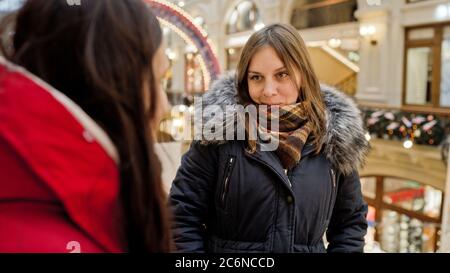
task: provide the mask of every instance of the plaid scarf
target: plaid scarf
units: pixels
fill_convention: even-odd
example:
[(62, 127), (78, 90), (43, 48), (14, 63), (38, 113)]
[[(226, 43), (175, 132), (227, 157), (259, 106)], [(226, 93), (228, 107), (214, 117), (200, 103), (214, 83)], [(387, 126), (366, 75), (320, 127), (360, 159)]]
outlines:
[[(279, 145), (276, 151), (275, 151), (282, 164), (283, 168), (290, 169), (296, 166), (299, 162), (301, 158), (301, 152), (311, 132), (311, 125), (304, 113), (302, 103), (298, 103), (296, 104), (277, 107), (278, 111), (273, 111), (273, 107), (268, 106), (266, 111), (259, 111), (260, 119), (262, 118), (267, 121), (267, 125), (257, 124), (258, 132), (268, 134), (272, 138), (279, 138)], [(256, 151), (256, 141), (249, 140), (248, 142), (251, 153), (252, 152)], [(277, 131), (270, 130), (270, 123), (279, 121), (279, 127)]]

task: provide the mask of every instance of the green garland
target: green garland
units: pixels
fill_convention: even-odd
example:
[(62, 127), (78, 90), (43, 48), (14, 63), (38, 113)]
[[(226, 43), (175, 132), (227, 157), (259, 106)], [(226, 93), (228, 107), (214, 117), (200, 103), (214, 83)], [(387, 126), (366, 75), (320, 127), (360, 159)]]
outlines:
[(445, 128), (447, 128), (449, 124), (448, 120), (429, 114), (416, 114), (397, 111), (365, 109), (362, 109), (365, 125), (372, 138), (378, 138), (402, 141), (410, 140), (416, 144), (439, 146), (445, 137)]

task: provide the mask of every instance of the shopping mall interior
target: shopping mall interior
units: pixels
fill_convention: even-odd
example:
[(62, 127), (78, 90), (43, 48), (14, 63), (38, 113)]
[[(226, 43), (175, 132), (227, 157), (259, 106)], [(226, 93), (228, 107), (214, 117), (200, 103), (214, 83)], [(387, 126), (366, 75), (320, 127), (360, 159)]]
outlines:
[[(185, 114), (193, 113), (193, 99), (204, 94), (219, 75), (235, 70), (243, 46), (254, 31), (272, 23), (289, 23), (297, 29), (307, 44), (314, 68), (321, 82), (335, 87), (352, 97), (360, 108), (367, 130), (366, 138), (370, 140), (371, 150), (366, 163), (360, 170), (363, 195), (369, 206), (368, 220), (369, 228), (366, 238), (366, 252), (431, 252), (450, 251), (450, 195), (446, 198), (450, 185), (447, 169), (448, 146), (446, 141), (450, 131), (450, 1), (446, 0), (187, 0), (149, 1), (162, 25), (170, 68), (166, 76), (165, 87), (172, 109), (160, 125), (158, 150), (162, 161), (164, 182), (167, 190), (190, 142), (181, 137), (186, 129)], [(22, 2), (1, 0), (0, 11), (6, 12)]]

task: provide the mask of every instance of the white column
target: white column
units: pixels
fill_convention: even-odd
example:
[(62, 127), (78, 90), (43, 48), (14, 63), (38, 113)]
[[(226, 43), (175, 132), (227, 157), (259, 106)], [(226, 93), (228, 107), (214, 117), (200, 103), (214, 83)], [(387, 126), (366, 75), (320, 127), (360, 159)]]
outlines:
[(219, 61), (221, 72), (224, 72), (226, 67), (226, 59), (224, 42), (225, 40), (225, 29), (222, 29), (222, 26), (221, 19), (217, 20), (217, 19), (208, 23), (208, 34), (215, 51), (217, 57)]
[[(360, 27), (368, 27), (375, 28), (375, 34), (369, 37), (361, 37), (360, 58), (360, 72), (358, 75), (358, 88), (356, 98), (361, 101), (366, 101), (390, 104), (390, 99), (393, 93), (401, 92), (401, 90), (392, 90), (392, 63), (393, 65), (391, 50), (393, 46), (391, 38), (391, 1), (379, 1), (380, 5), (377, 5), (378, 1), (365, 1), (358, 1), (358, 8), (356, 15), (360, 23)], [(376, 45), (371, 42), (376, 40)], [(370, 4), (377, 3), (374, 5), (368, 5)]]
[(176, 54), (176, 58), (172, 62), (173, 67), (172, 68), (172, 91), (179, 94), (185, 92), (184, 79), (185, 81), (185, 63), (184, 50), (186, 45), (184, 41), (176, 34), (172, 32), (172, 39), (173, 43), (172, 48)]
[(389, 33), (390, 44), (389, 49), (389, 64), (387, 88), (387, 101), (389, 105), (396, 106), (401, 106), (402, 102), (403, 78), (404, 52), (405, 31), (402, 23), (403, 17), (401, 9), (404, 4), (403, 1), (396, 1), (392, 1), (390, 16)]
[(222, 74), (226, 68), (225, 41), (226, 34), (225, 31), (227, 7), (227, 1), (209, 1), (208, 3), (210, 12), (207, 23), (208, 23), (208, 33), (216, 51), (217, 57), (218, 58)]

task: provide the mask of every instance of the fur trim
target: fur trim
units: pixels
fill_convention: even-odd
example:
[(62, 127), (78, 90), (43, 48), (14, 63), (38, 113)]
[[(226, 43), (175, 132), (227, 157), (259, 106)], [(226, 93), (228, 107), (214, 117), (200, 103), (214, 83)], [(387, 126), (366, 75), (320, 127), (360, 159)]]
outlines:
[[(347, 175), (358, 169), (359, 165), (363, 165), (370, 146), (365, 137), (365, 132), (360, 111), (353, 100), (348, 96), (332, 87), (325, 85), (321, 85), (321, 89), (326, 107), (326, 132), (324, 138), (324, 153), (331, 163), (333, 168), (340, 171), (343, 175)], [(235, 76), (234, 72), (222, 76), (214, 82), (210, 90), (203, 95), (202, 99), (204, 107), (211, 105), (219, 105), (225, 114), (225, 107), (232, 108), (239, 104)], [(223, 117), (214, 115), (214, 108), (204, 108), (202, 117), (203, 124), (208, 123), (218, 124), (224, 122)], [(206, 145), (211, 144), (221, 144), (227, 142), (222, 140), (203, 140), (202, 143)], [(229, 122), (224, 126), (228, 128), (235, 125)]]

